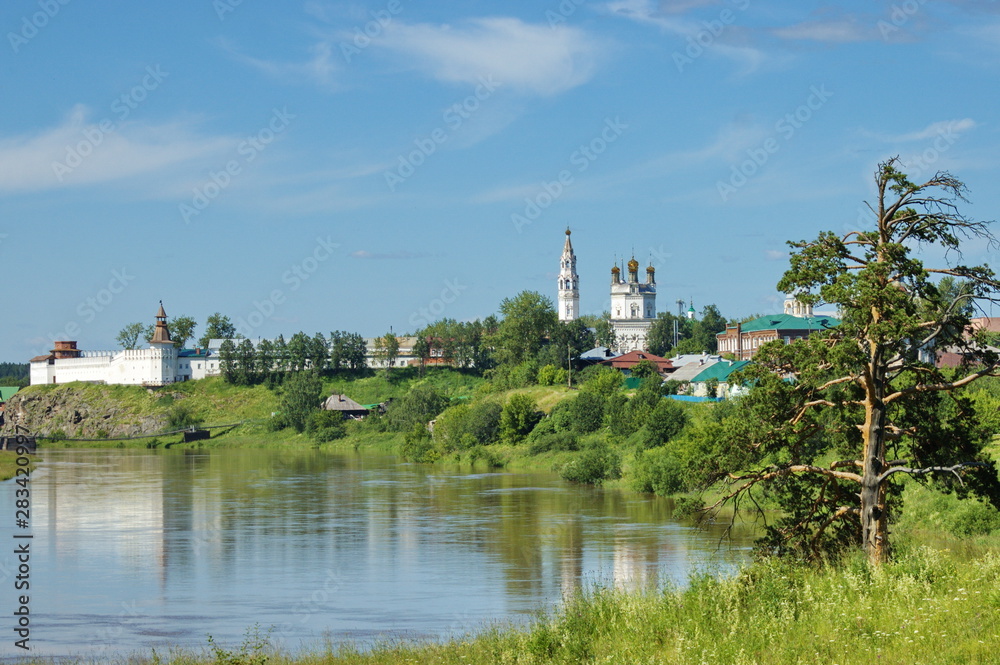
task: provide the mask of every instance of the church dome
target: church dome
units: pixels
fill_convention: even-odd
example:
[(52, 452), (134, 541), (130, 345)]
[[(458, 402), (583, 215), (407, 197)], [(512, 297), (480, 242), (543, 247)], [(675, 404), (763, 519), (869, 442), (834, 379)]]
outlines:
[(655, 272), (655, 268), (651, 265), (646, 268), (646, 272), (649, 273), (653, 273)]
[(633, 257), (628, 263), (628, 268), (630, 272), (636, 272), (638, 269), (639, 265), (637, 261)]
[(612, 267), (611, 272), (614, 274), (619, 274), (620, 272), (620, 270), (618, 266), (617, 265)]

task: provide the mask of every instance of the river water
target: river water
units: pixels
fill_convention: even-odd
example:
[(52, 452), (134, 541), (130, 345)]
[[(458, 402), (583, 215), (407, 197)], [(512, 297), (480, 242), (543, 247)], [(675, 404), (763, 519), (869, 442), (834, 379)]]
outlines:
[[(721, 529), (701, 530), (673, 521), (668, 500), (569, 484), (552, 473), (472, 473), (399, 463), (395, 457), (312, 451), (250, 450), (186, 451), (61, 450), (40, 452), (31, 480), (31, 528), (15, 529), (15, 484), (0, 483), (0, 600), (0, 655), (117, 657), (175, 646), (197, 650), (206, 647), (208, 634), (222, 645), (237, 646), (255, 623), (285, 650), (322, 648), (325, 642), (366, 644), (383, 639), (426, 639), (462, 634), (492, 622), (524, 622), (579, 587), (597, 584), (636, 588), (652, 584), (683, 583), (695, 569), (730, 570), (746, 559), (748, 542), (723, 539)], [(30, 533), (30, 654), (15, 647), (16, 563), (12, 535)]]

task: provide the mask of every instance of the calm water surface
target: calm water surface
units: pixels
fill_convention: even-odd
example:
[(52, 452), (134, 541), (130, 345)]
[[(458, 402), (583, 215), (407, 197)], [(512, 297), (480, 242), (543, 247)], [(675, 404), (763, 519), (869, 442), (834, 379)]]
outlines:
[[(550, 473), (459, 473), (426, 466), (401, 464), (394, 457), (297, 451), (259, 450), (181, 451), (65, 450), (41, 452), (32, 478), (30, 603), (32, 655), (111, 657), (175, 645), (195, 649), (205, 647), (208, 633), (225, 646), (239, 644), (250, 626), (272, 627), (271, 640), (292, 651), (345, 640), (364, 643), (383, 638), (433, 638), (463, 633), (495, 620), (522, 621), (558, 602), (566, 592), (595, 583), (635, 587), (670, 581), (683, 582), (694, 568), (731, 568), (747, 557), (747, 542), (720, 541), (721, 533), (694, 529), (671, 520), (668, 501), (571, 485)], [(3, 594), (0, 656), (13, 656), (13, 548), (5, 546), (0, 557)], [(12, 542), (15, 486), (0, 483), (0, 538)]]

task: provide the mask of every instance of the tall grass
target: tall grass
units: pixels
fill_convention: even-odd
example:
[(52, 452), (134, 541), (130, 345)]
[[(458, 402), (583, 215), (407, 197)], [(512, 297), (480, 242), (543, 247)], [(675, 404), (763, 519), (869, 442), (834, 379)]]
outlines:
[[(349, 646), (332, 645), (304, 655), (269, 654), (268, 663), (375, 665), (405, 663), (675, 663), (679, 665), (803, 663), (872, 664), (997, 663), (1000, 659), (1000, 558), (996, 553), (962, 564), (931, 548), (919, 548), (901, 554), (896, 561), (873, 571), (860, 556), (835, 567), (811, 568), (771, 560), (755, 563), (733, 577), (722, 578), (708, 574), (696, 574), (684, 588), (653, 589), (637, 593), (605, 588), (582, 593), (569, 599), (561, 609), (526, 628), (495, 626), (449, 641), (424, 644), (401, 643)], [(176, 663), (213, 663), (210, 654), (186, 655), (174, 652), (170, 660)]]

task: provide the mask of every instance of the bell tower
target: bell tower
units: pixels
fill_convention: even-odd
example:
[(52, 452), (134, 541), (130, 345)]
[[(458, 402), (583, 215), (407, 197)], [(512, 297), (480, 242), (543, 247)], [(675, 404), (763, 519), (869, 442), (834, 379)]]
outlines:
[(579, 316), (579, 293), (578, 276), (576, 270), (576, 259), (570, 239), (571, 231), (567, 227), (564, 247), (560, 261), (560, 271), (558, 279), (558, 316), (560, 321), (566, 322), (576, 320)]

